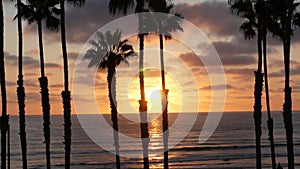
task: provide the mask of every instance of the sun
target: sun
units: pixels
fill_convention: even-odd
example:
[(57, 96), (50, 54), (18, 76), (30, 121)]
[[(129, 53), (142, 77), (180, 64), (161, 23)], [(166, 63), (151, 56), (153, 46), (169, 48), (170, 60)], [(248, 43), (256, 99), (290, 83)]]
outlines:
[(161, 91), (158, 89), (155, 89), (151, 90), (148, 94), (148, 98), (151, 100), (160, 100), (161, 98)]

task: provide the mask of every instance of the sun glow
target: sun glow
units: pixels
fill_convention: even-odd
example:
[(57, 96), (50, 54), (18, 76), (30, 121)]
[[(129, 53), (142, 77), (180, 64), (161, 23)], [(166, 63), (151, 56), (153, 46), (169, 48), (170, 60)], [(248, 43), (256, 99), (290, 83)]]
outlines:
[[(162, 111), (162, 97), (161, 93), (162, 87), (161, 82), (160, 71), (158, 70), (146, 70), (145, 72), (145, 76), (144, 80), (145, 84), (145, 98), (148, 104), (147, 103), (148, 109), (148, 113), (161, 113)], [(118, 106), (120, 110), (124, 110), (126, 112), (139, 112), (139, 106), (138, 102), (141, 98), (140, 94), (139, 77), (137, 74), (130, 82), (127, 87), (127, 92), (126, 94), (130, 104), (123, 104)], [(169, 90), (168, 100), (169, 104), (168, 108), (169, 112), (180, 112), (181, 108), (181, 90), (179, 86), (173, 77), (166, 73), (166, 82), (167, 86), (166, 86)], [(130, 107), (131, 111), (127, 111), (129, 106)], [(122, 93), (121, 90), (120, 92), (116, 92), (118, 93)], [(121, 97), (117, 97), (120, 99), (121, 101)], [(124, 88), (125, 90), (125, 85)]]
[(158, 89), (155, 89), (149, 92), (147, 97), (151, 100), (160, 100), (161, 98), (161, 93), (160, 89), (156, 88)]

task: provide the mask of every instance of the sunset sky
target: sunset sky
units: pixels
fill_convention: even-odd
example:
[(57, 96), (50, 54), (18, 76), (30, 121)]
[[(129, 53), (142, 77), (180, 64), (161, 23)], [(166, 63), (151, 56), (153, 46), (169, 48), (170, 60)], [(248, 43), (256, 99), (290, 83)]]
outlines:
[[(251, 40), (245, 40), (239, 30), (241, 19), (230, 14), (227, 1), (223, 0), (216, 1), (208, 0), (175, 0), (176, 6), (172, 13), (178, 12), (182, 14), (186, 20), (193, 24), (209, 38), (219, 55), (226, 74), (226, 94), (225, 111), (253, 111), (253, 102), (254, 70), (256, 70), (257, 52), (255, 38)], [(222, 84), (211, 84), (208, 76), (218, 76), (208, 74), (204, 65), (186, 44), (175, 38), (165, 43), (165, 54), (167, 77), (167, 87), (170, 91), (169, 96), (169, 112), (187, 112), (194, 111), (196, 106), (199, 112), (208, 112), (211, 102), (211, 86), (220, 91), (225, 90)], [(78, 96), (83, 104), (82, 109), (85, 109), (85, 113), (96, 113), (87, 106), (93, 102), (93, 96), (85, 94), (85, 90), (92, 90), (92, 87), (84, 83), (88, 79), (95, 78), (95, 88), (94, 92), (101, 112), (106, 113), (110, 112), (107, 93), (106, 70), (101, 71), (96, 77), (85, 72), (73, 75), (75, 63), (84, 62), (77, 57), (87, 50), (84, 46), (89, 38), (100, 28), (123, 15), (111, 16), (108, 11), (108, 0), (87, 0), (85, 7), (81, 8), (74, 8), (69, 5), (66, 12), (67, 26), (67, 34), (71, 81), (81, 82), (82, 95)], [(26, 95), (26, 114), (41, 114), (39, 86), (38, 82), (39, 72), (39, 59), (36, 24), (29, 26), (23, 21), (24, 35), (24, 75)], [(60, 40), (60, 33), (53, 33), (44, 29), (44, 47), (45, 51), (46, 71), (49, 81), (51, 114), (62, 114), (61, 92), (63, 88), (63, 73)], [(18, 114), (16, 90), (17, 70), (17, 31), (16, 22), (12, 20), (16, 13), (15, 5), (8, 1), (4, 1), (5, 23), (5, 55), (8, 101), (8, 114)], [(138, 112), (139, 86), (138, 77), (134, 72), (138, 72), (138, 57), (132, 57), (129, 61), (129, 66), (123, 63), (117, 70), (117, 100), (120, 113), (133, 113)], [(149, 101), (149, 112), (161, 112), (160, 101), (157, 90), (161, 90), (160, 71), (154, 67), (159, 66), (158, 36), (150, 35), (145, 38), (145, 66), (151, 68), (146, 70), (145, 76), (146, 94)], [(283, 98), (283, 85), (284, 79), (282, 46), (280, 40), (269, 36), (268, 41), (268, 50), (271, 104), (272, 110), (282, 110)], [(291, 51), (291, 85), (293, 89), (293, 110), (300, 110), (300, 83), (300, 32), (296, 31), (293, 40), (293, 45)], [(138, 52), (138, 40), (136, 36), (128, 37), (129, 43), (133, 45), (136, 52)], [(185, 29), (184, 33), (192, 42), (199, 40), (194, 36), (189, 34), (191, 30)], [(76, 113), (73, 105), (72, 112)], [(265, 110), (265, 102), (262, 109)]]

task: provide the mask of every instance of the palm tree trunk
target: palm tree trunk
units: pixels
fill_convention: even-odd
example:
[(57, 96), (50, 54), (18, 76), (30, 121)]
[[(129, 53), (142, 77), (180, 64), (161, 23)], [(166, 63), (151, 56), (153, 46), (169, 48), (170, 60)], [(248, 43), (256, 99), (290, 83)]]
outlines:
[(38, 20), (38, 35), (39, 39), (40, 57), (40, 64), (41, 76), (39, 79), (41, 91), (41, 96), (42, 96), (41, 100), (42, 102), (43, 116), (44, 136), (45, 140), (44, 142), (46, 146), (46, 163), (47, 169), (51, 169), (50, 146), (50, 108), (49, 99), (48, 80), (46, 76), (45, 77), (44, 64), (44, 59), (43, 46), (42, 27), (42, 21), (40, 20)]
[(71, 146), (71, 124), (72, 126), (71, 117), (71, 106), (70, 102), (71, 98), (71, 94), (69, 90), (68, 77), (68, 60), (67, 53), (65, 27), (65, 0), (60, 0), (61, 14), (61, 40), (63, 57), (64, 71), (64, 91), (62, 91), (61, 95), (62, 95), (64, 111), (64, 135), (65, 143), (64, 141), (65, 147), (65, 167), (66, 169), (70, 169), (70, 164), (71, 164), (70, 160)]
[(10, 169), (10, 126), (8, 123), (7, 137), (7, 162), (8, 164), (7, 163), (7, 168)]
[(266, 33), (264, 33), (263, 38), (263, 49), (264, 57), (263, 55), (264, 61), (264, 68), (265, 84), (266, 102), (268, 117), (267, 124), (268, 122), (269, 138), (271, 150), (271, 153), (272, 169), (276, 169), (276, 164), (275, 147), (274, 141), (273, 128), (273, 119), (271, 115), (270, 103), (269, 92), (268, 75), (267, 55), (267, 46)]
[(0, 46), (0, 76), (1, 82), (0, 80), (1, 86), (2, 105), (2, 109), (1, 124), (1, 169), (5, 169), (6, 167), (6, 137), (8, 126), (7, 106), (6, 86), (5, 76), (4, 51), (4, 23), (3, 4), (2, 0), (1, 0), (0, 5), (0, 41), (1, 39)]
[[(18, 70), (19, 72), (17, 84), (18, 84), (17, 91), (18, 100), (19, 112), (19, 120), (20, 138), (22, 154), (22, 163), (23, 169), (27, 169), (27, 149), (26, 132), (26, 128), (25, 109), (25, 91), (23, 83), (23, 57), (23, 42), (22, 23), (22, 19), (20, 15), (19, 14), (17, 18), (18, 22), (18, 26), (19, 52), (19, 66)], [(20, 8), (21, 0), (17, 0), (17, 3), (18, 11), (20, 11)]]
[(292, 99), (291, 95), (292, 89), (290, 86), (290, 54), (291, 34), (291, 23), (293, 11), (291, 2), (287, 0), (286, 1), (286, 5), (288, 9), (288, 15), (285, 22), (284, 33), (283, 33), (285, 37), (283, 38), (284, 46), (284, 57), (285, 77), (285, 90), (284, 88), (285, 96), (285, 102), (283, 106), (283, 111), (284, 121), (286, 132), (287, 147), (288, 165), (288, 169), (294, 169), (294, 158), (293, 137), (293, 131), (292, 110)]
[(145, 99), (144, 80), (144, 70), (143, 66), (144, 54), (144, 36), (143, 34), (139, 34), (140, 46), (139, 69), (140, 89), (141, 98), (139, 101), (139, 108), (141, 123), (140, 122), (141, 136), (143, 149), (143, 153), (144, 169), (149, 169), (149, 165), (148, 152), (149, 139), (147, 115), (147, 102)]
[(159, 34), (160, 46), (160, 53), (161, 69), (162, 87), (162, 92), (161, 90), (162, 97), (161, 95), (162, 101), (162, 114), (163, 132), (164, 151), (164, 169), (168, 169), (168, 139), (169, 135), (168, 126), (168, 91), (165, 86), (165, 80), (164, 61), (164, 46), (163, 35), (161, 34)]
[(261, 123), (262, 113), (261, 111), (262, 107), (261, 103), (263, 82), (262, 65), (262, 44), (261, 35), (261, 31), (259, 28), (258, 33), (257, 43), (258, 47), (258, 68), (256, 72), (255, 73), (255, 84), (254, 95), (255, 99), (254, 108), (254, 116), (253, 114), (255, 126), (256, 147), (256, 167), (257, 169), (261, 169), (262, 168), (261, 159), (261, 134), (262, 136)]
[(37, 23), (38, 25), (38, 32), (39, 44), (40, 60), (40, 65), (41, 77), (45, 77), (44, 64), (44, 55), (43, 42), (42, 27), (42, 21), (40, 18)]
[(284, 88), (285, 96), (285, 102), (283, 106), (283, 111), (284, 121), (286, 132), (288, 160), (288, 169), (294, 169), (294, 159), (293, 140), (293, 131), (292, 112), (292, 103), (291, 92), (292, 90), (289, 83), (290, 67), (290, 38), (287, 38), (287, 43), (284, 48), (285, 52), (284, 60), (285, 70), (285, 90)]
[[(149, 162), (148, 153), (149, 139), (147, 111), (147, 102), (145, 99), (144, 80), (144, 68), (143, 64), (144, 60), (144, 32), (142, 32), (139, 36), (139, 72), (140, 88), (140, 92), (141, 98), (139, 101), (139, 109), (141, 122), (140, 123), (141, 135), (143, 151), (143, 155), (144, 169), (149, 169)], [(140, 13), (143, 12), (144, 4), (144, 0), (136, 0), (136, 6), (135, 13)], [(142, 28), (141, 15), (139, 14), (139, 28)]]
[(117, 105), (116, 100), (116, 79), (114, 78), (115, 70), (115, 66), (109, 66), (108, 69), (108, 74), (107, 78), (108, 84), (109, 93), (109, 97), (111, 112), (111, 120), (113, 124), (113, 133), (115, 149), (116, 159), (116, 168), (118, 169), (122, 168), (120, 166), (119, 145), (118, 119)]

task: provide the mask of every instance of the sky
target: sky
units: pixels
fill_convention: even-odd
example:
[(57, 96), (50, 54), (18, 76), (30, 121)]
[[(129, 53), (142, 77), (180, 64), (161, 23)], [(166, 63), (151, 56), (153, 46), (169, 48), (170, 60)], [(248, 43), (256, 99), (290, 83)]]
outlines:
[[(206, 45), (213, 46), (220, 57), (225, 73), (226, 83), (211, 83), (210, 78), (218, 75), (208, 73), (207, 68), (187, 44), (176, 38), (165, 42), (165, 58), (167, 85), (169, 92), (169, 112), (189, 112), (194, 111), (205, 112), (209, 111), (212, 101), (212, 87), (217, 91), (226, 93), (226, 99), (224, 111), (252, 111), (254, 99), (253, 95), (254, 75), (257, 59), (256, 39), (245, 41), (238, 27), (242, 23), (239, 17), (231, 15), (226, 1), (188, 0), (190, 1), (176, 0), (176, 5), (172, 12), (178, 12), (182, 14), (185, 20), (192, 24), (203, 33), (203, 37), (207, 36), (209, 41)], [(80, 112), (91, 113), (97, 113), (91, 106), (95, 100), (101, 113), (109, 113), (109, 105), (105, 70), (101, 71), (95, 75), (80, 70), (75, 72), (75, 65), (85, 62), (79, 59), (89, 47), (87, 41), (98, 29), (123, 16), (121, 14), (112, 17), (108, 11), (108, 0), (88, 0), (84, 8), (74, 8), (68, 4), (66, 13), (68, 50), (70, 66), (71, 88), (73, 88), (73, 82), (80, 83), (81, 95), (76, 95), (77, 105), (72, 104), (72, 113), (78, 113), (75, 107), (81, 107)], [(24, 75), (26, 95), (26, 113), (32, 115), (41, 114), (41, 106), (38, 79), (39, 75), (39, 54), (37, 39), (36, 24), (29, 25), (23, 21), (24, 37)], [(44, 29), (44, 40), (46, 71), (49, 81), (50, 101), (52, 114), (62, 114), (61, 92), (63, 88), (63, 73), (60, 40), (60, 32), (50, 32)], [(17, 69), (17, 31), (16, 22), (12, 19), (17, 12), (12, 2), (4, 1), (5, 21), (5, 56), (8, 102), (8, 113), (13, 115), (18, 114), (16, 91)], [(117, 69), (117, 98), (119, 113), (131, 113), (138, 112), (139, 88), (139, 83), (136, 73), (138, 69), (138, 57), (132, 57), (129, 61), (129, 65), (121, 64)], [(158, 36), (150, 35), (145, 38), (145, 65), (146, 69), (145, 74), (146, 95), (149, 102), (149, 112), (159, 112), (161, 107), (158, 90), (161, 90), (160, 72), (158, 68), (159, 63)], [(282, 110), (284, 81), (283, 60), (283, 54), (280, 40), (268, 36), (268, 50), (269, 80), (272, 110)], [(293, 110), (299, 110), (300, 74), (300, 59), (299, 55), (300, 37), (299, 31), (295, 31), (291, 53), (291, 83), (293, 90)], [(193, 36), (192, 31), (188, 27), (182, 34), (192, 42), (197, 42), (199, 37)], [(133, 46), (138, 53), (138, 40), (136, 36), (126, 37)], [(91, 86), (85, 83), (91, 79), (95, 80), (95, 85)], [(205, 44), (198, 44), (200, 49), (205, 49)], [(266, 105), (263, 101), (263, 111)]]

